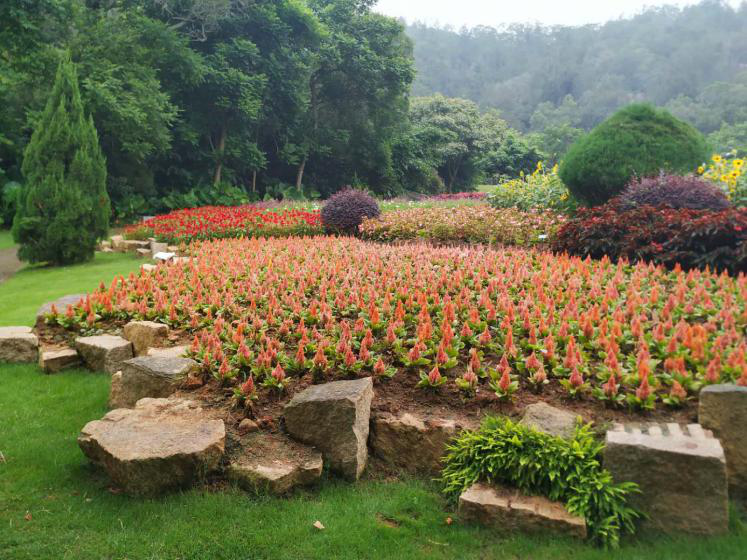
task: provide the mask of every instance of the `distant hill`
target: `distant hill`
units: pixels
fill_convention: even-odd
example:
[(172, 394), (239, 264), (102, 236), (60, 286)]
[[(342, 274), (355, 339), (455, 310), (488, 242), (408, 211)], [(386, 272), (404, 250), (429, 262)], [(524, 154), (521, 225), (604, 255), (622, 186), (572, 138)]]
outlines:
[(586, 129), (593, 127), (619, 107), (633, 101), (646, 100), (669, 108), (707, 133), (717, 130), (724, 124), (747, 123), (747, 2), (737, 10), (720, 1), (707, 0), (700, 4), (685, 8), (669, 7), (651, 8), (634, 17), (597, 25), (566, 27), (514, 26), (499, 30), (485, 27), (459, 31), (417, 24), (408, 26), (407, 33), (413, 39), (418, 73), (414, 87), (414, 95), (441, 94), (475, 100), (482, 108), (498, 108), (511, 124), (524, 131), (538, 131), (554, 124)]

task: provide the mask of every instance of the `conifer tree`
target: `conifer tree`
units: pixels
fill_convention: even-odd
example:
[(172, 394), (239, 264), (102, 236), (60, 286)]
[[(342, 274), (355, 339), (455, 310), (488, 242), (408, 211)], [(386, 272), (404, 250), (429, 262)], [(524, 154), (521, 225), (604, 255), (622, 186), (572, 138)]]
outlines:
[(45, 262), (57, 265), (77, 263), (92, 260), (97, 242), (107, 234), (111, 209), (106, 187), (106, 165), (92, 117), (86, 117), (81, 99), (75, 66), (70, 59), (69, 54), (65, 54), (59, 64), (53, 89), (25, 152), (22, 170), (25, 180), (13, 225), (13, 236), (20, 247), (18, 253), (20, 259), (33, 263)]

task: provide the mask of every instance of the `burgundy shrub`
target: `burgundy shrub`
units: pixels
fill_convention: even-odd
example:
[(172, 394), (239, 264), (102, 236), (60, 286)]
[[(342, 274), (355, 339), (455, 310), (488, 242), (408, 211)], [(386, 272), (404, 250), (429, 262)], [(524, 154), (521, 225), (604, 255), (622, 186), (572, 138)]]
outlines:
[(663, 173), (657, 176), (634, 180), (630, 183), (619, 197), (622, 205), (626, 208), (631, 208), (641, 206), (664, 206), (676, 209), (684, 208), (698, 210), (723, 210), (731, 207), (732, 205), (725, 193), (716, 185), (696, 176), (683, 176)]

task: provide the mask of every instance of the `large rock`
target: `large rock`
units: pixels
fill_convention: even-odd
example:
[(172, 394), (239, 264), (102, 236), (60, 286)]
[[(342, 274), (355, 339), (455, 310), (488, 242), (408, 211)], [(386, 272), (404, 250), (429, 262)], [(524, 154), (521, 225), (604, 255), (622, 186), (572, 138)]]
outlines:
[(31, 327), (0, 327), (0, 362), (19, 363), (34, 363), (38, 361), (38, 349), (39, 345), (37, 336), (32, 331)]
[(747, 499), (747, 387), (722, 384), (709, 386), (700, 391), (699, 402), (699, 423), (705, 428), (712, 430), (714, 434), (720, 441), (724, 449), (729, 483), (729, 491), (730, 497), (742, 500)]
[(193, 360), (185, 358), (139, 357), (125, 361), (121, 368), (121, 377), (113, 382), (110, 397), (110, 407), (115, 408), (126, 408), (134, 406), (139, 400), (147, 397), (156, 398), (163, 398), (172, 395), (187, 377), (198, 370), (198, 364)]
[(124, 240), (122, 243), (122, 251), (128, 252), (137, 253), (138, 249), (143, 249), (149, 251), (150, 245), (150, 241), (144, 240)]
[(147, 356), (153, 357), (176, 358), (184, 357), (187, 352), (191, 347), (188, 345), (182, 345), (178, 346), (158, 348), (150, 348), (147, 353)]
[(284, 494), (296, 487), (313, 484), (321, 477), (323, 465), (322, 455), (316, 450), (282, 436), (263, 432), (255, 432), (244, 436), (242, 454), (231, 462), (227, 471), (229, 479), (236, 483), (246, 490), (259, 493)]
[(168, 244), (155, 241), (150, 241), (150, 245), (149, 248), (152, 254), (155, 255), (158, 253), (163, 253), (168, 252)]
[(147, 355), (149, 348), (160, 346), (164, 343), (169, 332), (169, 328), (167, 325), (150, 321), (131, 321), (124, 326), (123, 333), (124, 338), (132, 342), (135, 356)]
[(553, 407), (543, 402), (528, 405), (525, 409), (524, 415), (520, 423), (528, 426), (538, 431), (554, 436), (568, 438), (572, 437), (578, 421), (578, 416), (570, 412)]
[(38, 309), (36, 317), (36, 325), (38, 326), (44, 324), (46, 315), (48, 315), (52, 312), (52, 308), (55, 307), (58, 313), (63, 314), (66, 312), (68, 306), (75, 306), (86, 298), (86, 294), (70, 294), (62, 297), (54, 301), (45, 303)]
[(380, 458), (386, 463), (413, 474), (438, 475), (443, 468), (442, 461), (447, 446), (456, 435), (465, 427), (454, 419), (442, 418), (426, 418), (418, 414), (408, 413), (397, 415), (385, 412), (374, 413), (371, 419), (371, 431), (369, 443), (373, 454)]
[(647, 515), (645, 527), (668, 533), (688, 533), (708, 535), (725, 533), (728, 528), (728, 492), (725, 456), (721, 444), (697, 424), (690, 425), (683, 429), (677, 424), (655, 425), (619, 425), (607, 432), (603, 463), (617, 482), (631, 481), (639, 485), (642, 493), (629, 496), (630, 504)]
[(110, 238), (110, 243), (113, 250), (117, 252), (122, 252), (126, 250), (124, 244), (124, 237), (121, 235), (115, 235)]
[(79, 447), (91, 461), (104, 469), (115, 485), (132, 495), (157, 495), (169, 490), (189, 486), (217, 467), (224, 453), (225, 443), (225, 429), (223, 420), (211, 418), (194, 402), (177, 399), (143, 399), (132, 409), (118, 409), (110, 412), (100, 420), (89, 422), (83, 429), (78, 438)]
[(63, 348), (43, 348), (39, 353), (39, 365), (45, 373), (56, 373), (65, 369), (77, 366), (81, 364), (80, 356), (76, 350), (68, 347)]
[(119, 336), (107, 335), (96, 335), (98, 336), (80, 337), (76, 339), (75, 344), (76, 349), (82, 358), (87, 367), (92, 370), (114, 374), (122, 368), (122, 364), (127, 360), (133, 358), (133, 351), (132, 344), (127, 340)]
[(361, 380), (339, 381), (310, 387), (295, 396), (285, 407), (285, 424), (290, 435), (302, 442), (316, 447), (322, 451), (324, 459), (332, 470), (351, 480), (357, 480), (365, 468), (367, 461), (367, 442), (369, 431), (370, 409), (373, 392), (372, 378), (359, 379)]
[(586, 538), (587, 530), (585, 520), (570, 513), (562, 503), (554, 502), (540, 496), (526, 496), (515, 490), (478, 483), (473, 485), (460, 495), (458, 510), (461, 520), (496, 528), (506, 533), (517, 532), (541, 533), (552, 532), (582, 538)]

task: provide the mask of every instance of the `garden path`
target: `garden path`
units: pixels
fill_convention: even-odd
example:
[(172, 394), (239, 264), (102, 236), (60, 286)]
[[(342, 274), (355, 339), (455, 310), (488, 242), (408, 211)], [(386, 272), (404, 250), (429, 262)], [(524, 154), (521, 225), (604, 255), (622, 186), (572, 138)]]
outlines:
[(0, 250), (0, 283), (4, 282), (16, 273), (24, 265), (16, 256), (17, 248), (15, 247), (8, 248)]

